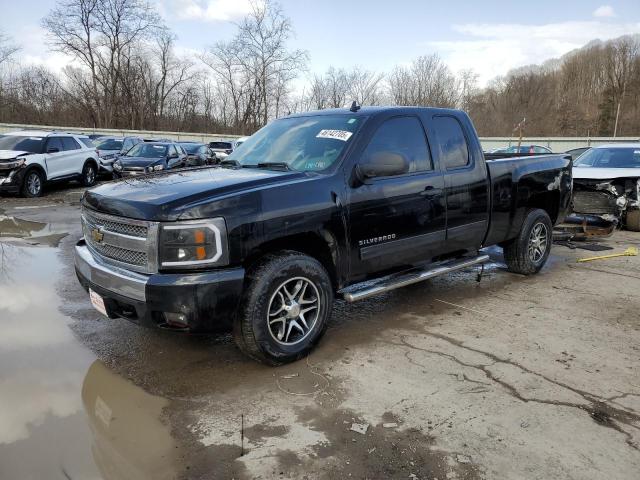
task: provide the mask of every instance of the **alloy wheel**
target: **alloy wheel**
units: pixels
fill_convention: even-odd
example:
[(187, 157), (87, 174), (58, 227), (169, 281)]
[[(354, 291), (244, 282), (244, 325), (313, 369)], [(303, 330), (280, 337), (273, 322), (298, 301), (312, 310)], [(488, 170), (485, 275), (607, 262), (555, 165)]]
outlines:
[(546, 225), (542, 223), (536, 223), (532, 229), (529, 239), (528, 253), (530, 258), (534, 263), (538, 263), (544, 256), (546, 252), (548, 244), (548, 233)]
[(37, 173), (33, 172), (28, 176), (27, 181), (27, 189), (30, 195), (35, 196), (39, 194), (42, 187), (42, 183), (40, 178)]
[(284, 345), (294, 345), (304, 340), (312, 331), (319, 317), (320, 301), (319, 290), (311, 280), (303, 277), (296, 277), (286, 281), (280, 285), (270, 299), (267, 318), (269, 332), (275, 341)]
[(94, 182), (95, 178), (95, 172), (93, 167), (91, 166), (87, 166), (87, 170), (85, 176), (86, 182), (89, 186), (90, 185)]

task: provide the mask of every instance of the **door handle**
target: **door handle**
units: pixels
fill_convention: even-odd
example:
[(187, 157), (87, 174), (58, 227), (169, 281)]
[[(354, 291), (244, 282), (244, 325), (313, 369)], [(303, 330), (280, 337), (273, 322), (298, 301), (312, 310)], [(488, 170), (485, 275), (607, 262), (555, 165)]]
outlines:
[(430, 185), (429, 185), (425, 187), (425, 189), (419, 194), (427, 198), (431, 198), (440, 195), (442, 191), (441, 189)]

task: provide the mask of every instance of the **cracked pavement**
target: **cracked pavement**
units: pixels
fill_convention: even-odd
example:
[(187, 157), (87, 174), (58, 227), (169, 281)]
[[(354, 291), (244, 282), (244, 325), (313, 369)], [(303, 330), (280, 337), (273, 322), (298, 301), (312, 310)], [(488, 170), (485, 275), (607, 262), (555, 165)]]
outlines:
[[(504, 271), (499, 248), (490, 251), (493, 261), (478, 284), (474, 268), (349, 305), (338, 301), (326, 336), (308, 359), (273, 370), (243, 358), (227, 336), (193, 337), (140, 328), (123, 320), (102, 320), (73, 276), (71, 251), (79, 232), (78, 206), (46, 199), (0, 204), (12, 227), (39, 228), (37, 234), (11, 239), (5, 254), (21, 259), (2, 280), (0, 311), (8, 340), (0, 344), (0, 387), (16, 394), (0, 396), (0, 410), (14, 414), (0, 418), (0, 478), (25, 478), (46, 472), (49, 478), (294, 478), (323, 479), (363, 478), (474, 479), (637, 479), (640, 466), (640, 257), (620, 257), (582, 265), (574, 261), (593, 253), (555, 245), (549, 263), (538, 276), (522, 277)], [(640, 243), (638, 233), (620, 232), (602, 242), (620, 251)], [(351, 429), (352, 424), (367, 425), (365, 434)], [(19, 280), (33, 279), (33, 292)], [(35, 345), (22, 346), (30, 334)], [(36, 325), (48, 334), (37, 336)]]

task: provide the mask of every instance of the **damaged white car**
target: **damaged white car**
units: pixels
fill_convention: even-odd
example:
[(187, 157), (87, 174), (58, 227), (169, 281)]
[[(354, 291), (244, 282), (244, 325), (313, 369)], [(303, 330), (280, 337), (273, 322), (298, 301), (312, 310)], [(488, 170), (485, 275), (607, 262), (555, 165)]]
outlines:
[(565, 222), (583, 226), (586, 234), (589, 229), (599, 233), (611, 233), (617, 226), (633, 231), (640, 231), (640, 142), (630, 144), (616, 144), (597, 146), (587, 151), (575, 161), (573, 171), (573, 213)]

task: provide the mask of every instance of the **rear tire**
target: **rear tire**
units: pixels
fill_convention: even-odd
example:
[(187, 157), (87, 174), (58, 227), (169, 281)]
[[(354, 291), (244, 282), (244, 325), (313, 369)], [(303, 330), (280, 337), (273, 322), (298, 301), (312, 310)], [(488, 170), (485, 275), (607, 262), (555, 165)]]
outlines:
[(22, 190), (22, 194), (24, 197), (31, 198), (40, 197), (42, 194), (43, 186), (44, 182), (42, 174), (36, 169), (32, 169), (27, 171), (23, 180)]
[(309, 353), (324, 333), (331, 313), (333, 298), (333, 290), (329, 276), (321, 263), (309, 256), (293, 251), (285, 251), (267, 255), (247, 273), (247, 286), (238, 317), (234, 323), (234, 337), (237, 345), (246, 355), (259, 362), (274, 366), (280, 365), (300, 359)]
[(640, 232), (640, 210), (628, 210), (626, 214), (626, 229), (630, 231)]
[(552, 223), (550, 217), (544, 210), (538, 209), (528, 211), (518, 236), (503, 247), (504, 259), (510, 272), (526, 275), (534, 274), (539, 272), (546, 262), (550, 253), (552, 238)]
[(82, 171), (82, 175), (81, 182), (83, 186), (88, 187), (95, 185), (97, 176), (97, 172), (96, 167), (94, 163), (90, 161), (85, 163)]

